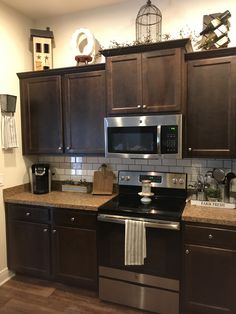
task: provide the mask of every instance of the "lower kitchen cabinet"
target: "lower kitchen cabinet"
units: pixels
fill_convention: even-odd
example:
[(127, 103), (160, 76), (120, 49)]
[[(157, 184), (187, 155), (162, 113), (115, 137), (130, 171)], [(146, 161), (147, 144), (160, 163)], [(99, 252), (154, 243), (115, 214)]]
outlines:
[(8, 268), (13, 271), (25, 274), (47, 278), (49, 277), (50, 273), (50, 235), (49, 212), (48, 208), (31, 207), (20, 205), (13, 205), (8, 204), (6, 207), (7, 233), (7, 238)]
[(17, 273), (55, 280), (62, 282), (95, 289), (97, 286), (97, 258), (96, 235), (96, 212), (88, 212), (66, 209), (49, 208), (38, 206), (11, 204), (6, 204), (7, 240), (8, 268)]
[(235, 297), (236, 277), (236, 230), (225, 227), (199, 225), (187, 224), (184, 226), (183, 237), (184, 241), (183, 246), (183, 259), (182, 282), (182, 314), (211, 314), (236, 313), (236, 301)]
[(96, 215), (92, 213), (85, 213), (74, 211), (59, 209), (55, 209), (53, 213), (55, 224), (52, 231), (53, 236), (52, 240), (53, 262), (53, 268), (54, 278), (60, 281), (71, 283), (75, 283), (86, 287), (93, 288), (97, 288), (97, 258), (96, 235)]

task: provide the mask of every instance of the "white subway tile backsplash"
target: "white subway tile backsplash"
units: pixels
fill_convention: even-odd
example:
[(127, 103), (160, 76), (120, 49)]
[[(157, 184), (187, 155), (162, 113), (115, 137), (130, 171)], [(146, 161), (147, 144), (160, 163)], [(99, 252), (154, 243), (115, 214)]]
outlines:
[(176, 164), (178, 165), (176, 166), (185, 166), (185, 167), (193, 165), (192, 164), (192, 163), (191, 159), (178, 159)]
[(128, 170), (129, 169), (129, 165), (119, 164), (116, 165), (116, 169), (117, 171), (124, 170)]
[(81, 163), (86, 163), (87, 159), (86, 157), (76, 157), (76, 162)]
[(148, 164), (148, 160), (146, 159), (136, 159), (135, 162), (136, 165), (147, 165)]
[(230, 171), (236, 172), (236, 159), (232, 160), (214, 159), (182, 159), (178, 160), (174, 159), (149, 159), (151, 160), (143, 159), (127, 159), (115, 158), (93, 157), (83, 157), (45, 156), (36, 156), (39, 162), (50, 163), (52, 168), (55, 173), (52, 180), (69, 180), (71, 179), (79, 181), (81, 179), (85, 179), (89, 182), (93, 182), (94, 171), (98, 170), (102, 163), (108, 164), (108, 169), (113, 171), (115, 175), (114, 182), (117, 182), (118, 171), (121, 170), (147, 171), (172, 172), (186, 172), (188, 175), (188, 183), (194, 184), (199, 174), (205, 175), (207, 171), (211, 171), (215, 168), (223, 168), (226, 173)]
[(170, 172), (183, 173), (184, 171), (184, 167), (178, 166), (180, 167), (170, 166), (169, 169)]
[(162, 160), (160, 159), (150, 159), (149, 161), (148, 159), (148, 164), (151, 165), (162, 165)]
[(141, 166), (139, 165), (129, 165), (129, 170), (134, 171), (141, 171)]
[(125, 164), (130, 165), (131, 164), (135, 164), (135, 160), (133, 159), (124, 158), (123, 160), (122, 158), (122, 163)]
[(142, 171), (155, 171), (155, 166), (147, 165), (142, 165), (141, 168)]
[(155, 165), (156, 169), (155, 171), (164, 172), (168, 172), (169, 171), (169, 167), (167, 166), (156, 166)]
[(216, 168), (222, 168), (223, 166), (223, 160), (207, 160), (207, 167)]
[(171, 166), (176, 166), (177, 162), (176, 159), (163, 159), (162, 161), (162, 165)]
[(87, 157), (87, 161), (85, 162), (90, 163), (98, 163), (98, 157)]
[(70, 163), (74, 163), (76, 161), (76, 157), (65, 157), (65, 162)]
[(120, 158), (109, 158), (109, 163), (112, 164), (121, 164), (122, 163), (122, 159)]

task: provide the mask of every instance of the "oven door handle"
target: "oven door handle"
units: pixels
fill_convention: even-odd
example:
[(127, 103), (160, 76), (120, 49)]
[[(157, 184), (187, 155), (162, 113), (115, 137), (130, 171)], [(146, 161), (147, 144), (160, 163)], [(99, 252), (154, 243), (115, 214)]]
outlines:
[(125, 224), (126, 219), (127, 220), (142, 221), (145, 223), (145, 227), (150, 228), (162, 229), (175, 230), (180, 230), (180, 224), (179, 222), (175, 222), (158, 220), (149, 220), (140, 218), (132, 217), (127, 217), (111, 215), (102, 214), (98, 214), (98, 220), (104, 222), (108, 222), (121, 224)]

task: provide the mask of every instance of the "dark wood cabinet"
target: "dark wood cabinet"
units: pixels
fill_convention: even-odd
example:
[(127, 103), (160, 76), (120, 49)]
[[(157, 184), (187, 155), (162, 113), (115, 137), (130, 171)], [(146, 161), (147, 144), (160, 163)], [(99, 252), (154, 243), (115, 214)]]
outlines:
[(50, 235), (51, 231), (49, 222), (48, 209), (42, 209), (38, 207), (30, 207), (22, 205), (12, 205), (8, 204), (6, 207), (7, 229), (7, 236), (8, 268), (19, 273), (48, 278), (51, 270), (50, 263)]
[(88, 212), (76, 210), (53, 208), (51, 209), (44, 207), (14, 204), (6, 204), (7, 238), (8, 265), (9, 269), (18, 273), (56, 280), (61, 282), (85, 287), (93, 289), (97, 289), (97, 260), (96, 225), (96, 212)]
[(52, 154), (73, 153), (91, 155), (100, 155), (104, 154), (104, 141), (103, 122), (105, 115), (105, 67), (103, 63), (97, 65), (93, 65), (33, 72), (19, 73), (21, 94), (22, 131), (23, 147), (23, 154)]
[(236, 260), (236, 230), (216, 226), (192, 225), (186, 224), (184, 227), (183, 236), (184, 240), (183, 249), (182, 293), (182, 314), (211, 314), (236, 313), (236, 303), (234, 295), (234, 291), (236, 283), (236, 270), (235, 266)]
[[(203, 53), (195, 53), (187, 55), (188, 63), (188, 77), (187, 100), (186, 131), (186, 157), (226, 157), (231, 158), (236, 155), (235, 126), (236, 108), (236, 90), (234, 86), (236, 79), (236, 56), (230, 55), (234, 53), (229, 49), (222, 49), (222, 51), (216, 53), (211, 51)], [(225, 55), (226, 51), (229, 56)]]
[(105, 95), (105, 71), (93, 71), (91, 72), (68, 74), (64, 76), (64, 104), (65, 112), (64, 110), (65, 148), (66, 152), (72, 153), (89, 154), (104, 154), (104, 128), (105, 106), (106, 102)]
[(107, 93), (107, 115), (134, 113), (176, 112), (181, 112), (185, 105), (184, 88), (186, 73), (186, 69), (184, 59), (184, 54), (189, 48), (189, 40), (179, 40), (142, 46), (138, 47), (121, 48), (106, 50), (102, 52), (106, 57)]
[(41, 76), (36, 77), (32, 77), (21, 80), (21, 102), (22, 124), (23, 146), (23, 154), (50, 153), (62, 153), (63, 142), (62, 123), (62, 100), (61, 79), (61, 75)]
[(78, 284), (85, 287), (93, 288), (97, 288), (97, 257), (96, 234), (96, 213), (87, 213), (69, 210), (55, 209), (54, 212), (54, 222), (52, 243), (53, 251), (53, 266), (54, 276), (57, 280), (65, 282)]

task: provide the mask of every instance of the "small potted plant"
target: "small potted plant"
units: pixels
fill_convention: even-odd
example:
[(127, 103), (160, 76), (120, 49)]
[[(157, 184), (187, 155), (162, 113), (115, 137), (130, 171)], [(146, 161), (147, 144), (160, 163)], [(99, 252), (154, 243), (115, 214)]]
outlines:
[(218, 188), (214, 188), (208, 187), (206, 190), (206, 196), (208, 201), (219, 201), (219, 200), (221, 196), (220, 190)]

